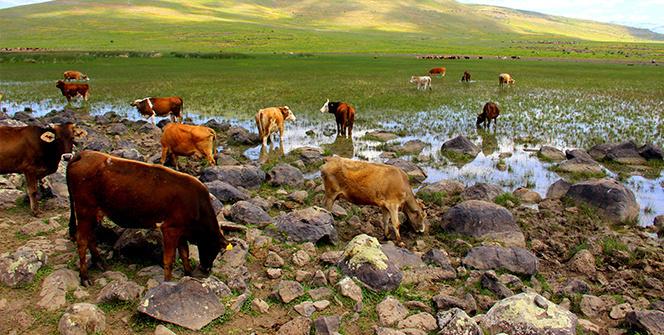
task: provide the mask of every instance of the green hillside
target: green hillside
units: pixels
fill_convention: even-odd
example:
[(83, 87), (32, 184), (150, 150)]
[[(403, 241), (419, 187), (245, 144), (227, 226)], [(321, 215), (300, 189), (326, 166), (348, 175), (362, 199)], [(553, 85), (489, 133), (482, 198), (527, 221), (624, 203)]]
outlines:
[[(0, 48), (35, 47), (53, 49), (79, 50), (203, 51), (272, 52), (330, 52), (443, 54), (447, 53), (486, 54), (501, 52), (526, 56), (530, 53), (543, 52), (543, 56), (560, 56), (578, 48), (550, 48), (551, 44), (563, 41), (581, 44), (585, 52), (600, 57), (618, 52), (611, 43), (639, 43), (640, 57), (652, 57), (661, 52), (664, 36), (647, 30), (583, 20), (571, 19), (503, 8), (479, 5), (466, 5), (450, 0), (250, 0), (228, 1), (192, 0), (181, 1), (169, 0), (126, 0), (70, 1), (59, 0), (45, 3), (0, 10), (1, 37)], [(532, 41), (556, 42), (533, 45)]]

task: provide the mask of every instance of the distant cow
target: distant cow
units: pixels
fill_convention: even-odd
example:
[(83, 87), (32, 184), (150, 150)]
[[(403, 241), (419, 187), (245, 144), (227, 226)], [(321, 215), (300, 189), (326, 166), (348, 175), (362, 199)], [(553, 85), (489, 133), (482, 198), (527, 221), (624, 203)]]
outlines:
[[(283, 142), (284, 121), (296, 121), (296, 118), (287, 105), (283, 107), (272, 107), (259, 110), (255, 117), (256, 123), (259, 133), (260, 139), (263, 145), (267, 145), (268, 137), (273, 133), (279, 132), (280, 142)], [(271, 139), (274, 144), (274, 140), (271, 137)]]
[(175, 165), (178, 170), (177, 159), (177, 155), (188, 156), (194, 155), (199, 159), (205, 158), (210, 166), (215, 166), (216, 134), (214, 130), (208, 127), (202, 126), (194, 126), (177, 123), (170, 123), (164, 127), (163, 133), (161, 137), (162, 153), (161, 162), (162, 166), (167, 158)]
[(386, 238), (388, 238), (390, 227), (389, 223), (391, 218), (391, 226), (395, 231), (398, 245), (403, 245), (399, 231), (400, 222), (398, 216), (399, 209), (404, 212), (408, 221), (414, 230), (421, 233), (425, 231), (427, 225), (425, 208), (423, 204), (416, 199), (410, 186), (408, 177), (405, 172), (396, 167), (377, 163), (358, 161), (337, 157), (327, 157), (324, 165), (320, 167), (325, 189), (325, 208), (331, 210), (336, 199), (343, 198), (356, 205), (372, 205), (381, 207), (383, 215), (383, 226)]
[(85, 80), (85, 81), (89, 80), (88, 76), (85, 75), (78, 71), (64, 71), (63, 73), (65, 82), (66, 81), (71, 81), (72, 79), (77, 81), (81, 80)]
[(488, 102), (484, 105), (482, 113), (478, 115), (476, 123), (476, 127), (480, 127), (482, 123), (486, 120), (486, 127), (489, 128), (491, 123), (492, 118), (494, 121), (494, 128), (497, 123), (497, 118), (500, 113), (499, 106), (493, 102)]
[(74, 97), (79, 96), (83, 97), (86, 102), (88, 100), (89, 86), (87, 83), (66, 83), (60, 79), (56, 84), (56, 87), (60, 89), (62, 93), (62, 95), (66, 97), (69, 103), (71, 102), (71, 98)]
[(461, 81), (464, 82), (470, 82), (471, 75), (470, 72), (466, 71), (465, 71), (462, 77)]
[(350, 106), (344, 102), (331, 102), (328, 98), (326, 102), (322, 107), (319, 112), (322, 113), (333, 113), (335, 116), (337, 127), (337, 133), (346, 136), (346, 130), (348, 130), (348, 136), (352, 136), (352, 128), (353, 128), (355, 112), (353, 107)]
[(155, 124), (155, 115), (161, 117), (165, 117), (170, 114), (172, 122), (176, 122), (176, 118), (181, 124), (183, 118), (181, 113), (183, 106), (183, 100), (179, 97), (163, 97), (165, 98), (148, 97), (150, 98), (138, 99), (131, 103), (131, 106), (137, 107), (138, 112), (147, 119), (151, 117), (153, 124)]
[(70, 194), (70, 215), (69, 230), (70, 236), (76, 240), (80, 259), (80, 277), (82, 285), (88, 286), (91, 282), (86, 263), (86, 249), (90, 249), (93, 264), (103, 268), (102, 260), (95, 244), (94, 231), (102, 217), (106, 216), (120, 227), (127, 228), (160, 229), (163, 235), (163, 246), (164, 280), (170, 282), (177, 249), (184, 265), (185, 275), (191, 276), (192, 270), (189, 261), (188, 241), (198, 245), (201, 269), (208, 271), (223, 246), (232, 248), (220, 229), (211, 203), (208, 189), (197, 179), (189, 175), (177, 172), (166, 167), (129, 160), (94, 151), (83, 151), (72, 158), (67, 168), (67, 183)]
[(68, 160), (73, 156), (72, 152), (74, 139), (80, 139), (87, 135), (86, 131), (76, 127), (72, 123), (62, 125), (50, 125), (45, 128), (36, 126), (16, 127), (8, 127), (0, 126), (0, 174), (11, 173), (23, 173), (25, 177), (31, 210), (36, 217), (40, 214), (37, 198), (37, 182), (46, 176), (56, 172), (61, 159)]
[(428, 76), (412, 76), (410, 82), (411, 83), (417, 83), (417, 89), (419, 90), (421, 89), (426, 90), (428, 84), (428, 86), (431, 91), (431, 78)]
[(508, 85), (512, 85), (516, 82), (515, 81), (509, 74), (505, 73), (499, 75), (499, 85), (502, 86)]
[(432, 76), (436, 76), (439, 74), (441, 74), (444, 78), (446, 71), (447, 70), (443, 67), (438, 67), (440, 68), (434, 68), (428, 71), (428, 74)]

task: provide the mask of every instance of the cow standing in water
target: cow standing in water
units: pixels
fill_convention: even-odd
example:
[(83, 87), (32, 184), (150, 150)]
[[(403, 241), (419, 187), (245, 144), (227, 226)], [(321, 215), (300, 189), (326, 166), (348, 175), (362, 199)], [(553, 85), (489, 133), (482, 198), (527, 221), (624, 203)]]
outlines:
[(169, 97), (161, 98), (149, 97), (151, 98), (138, 99), (131, 103), (131, 106), (136, 107), (138, 111), (143, 117), (152, 119), (153, 124), (155, 124), (155, 116), (165, 117), (170, 114), (172, 122), (178, 122), (182, 123), (183, 115), (182, 117), (183, 101), (181, 97)]
[(482, 113), (478, 115), (476, 122), (476, 127), (480, 127), (485, 120), (486, 120), (485, 126), (490, 129), (491, 120), (494, 119), (494, 129), (497, 124), (497, 118), (500, 113), (500, 109), (498, 105), (493, 102), (488, 102), (484, 105)]
[(60, 79), (56, 84), (56, 87), (60, 89), (62, 94), (68, 101), (68, 103), (71, 103), (71, 98), (74, 97), (81, 96), (86, 101), (88, 100), (89, 86), (87, 83), (66, 83)]
[[(287, 105), (283, 107), (273, 107), (262, 109), (255, 115), (256, 124), (259, 132), (259, 135), (262, 145), (267, 145), (267, 141), (271, 134), (274, 133), (279, 132), (280, 139), (280, 143), (283, 143), (284, 121), (296, 121), (296, 118)], [(271, 139), (273, 144), (275, 142)]]
[(328, 98), (326, 102), (322, 107), (319, 112), (322, 113), (331, 113), (335, 115), (336, 124), (338, 134), (346, 136), (346, 129), (348, 132), (348, 136), (352, 136), (352, 130), (354, 122), (355, 111), (353, 107), (350, 106), (344, 102), (331, 102)]

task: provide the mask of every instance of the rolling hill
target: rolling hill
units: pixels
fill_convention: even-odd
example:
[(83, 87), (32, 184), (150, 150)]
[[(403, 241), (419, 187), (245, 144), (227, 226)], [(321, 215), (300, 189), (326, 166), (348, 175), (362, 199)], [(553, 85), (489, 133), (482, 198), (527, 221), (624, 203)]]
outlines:
[[(561, 48), (549, 46), (562, 40), (566, 44), (582, 44), (587, 50), (594, 45), (618, 42), (655, 44), (655, 49), (660, 49), (664, 36), (645, 29), (546, 15), (538, 13), (481, 5), (465, 5), (452, 0), (241, 0), (237, 1), (185, 0), (122, 0), (76, 1), (59, 0), (45, 3), (0, 10), (1, 37), (0, 48), (32, 47), (71, 50), (205, 51), (310, 52), (413, 53), (467, 53), (480, 54), (492, 51), (559, 53)], [(535, 40), (548, 47), (533, 46)]]

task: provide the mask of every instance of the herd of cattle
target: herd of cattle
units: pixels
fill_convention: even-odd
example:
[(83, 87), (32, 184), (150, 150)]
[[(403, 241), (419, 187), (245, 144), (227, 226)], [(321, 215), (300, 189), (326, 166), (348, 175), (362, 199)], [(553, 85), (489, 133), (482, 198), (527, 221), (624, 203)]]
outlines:
[[(438, 75), (444, 77), (446, 73), (446, 69), (443, 67), (439, 67), (430, 69), (427, 76), (412, 76), (409, 83), (417, 83), (417, 90), (426, 90), (428, 86), (431, 91), (431, 83), (432, 81), (431, 76), (438, 77)], [(499, 87), (514, 85), (515, 81), (510, 75), (506, 73), (499, 74)], [(460, 82), (470, 82), (471, 73), (465, 70)]]
[[(209, 165), (216, 165), (216, 133), (212, 128), (182, 124), (182, 99), (178, 97), (157, 98), (151, 97), (132, 102), (142, 116), (150, 118), (171, 116), (172, 122), (164, 127), (161, 138), (162, 153), (160, 165), (148, 164), (92, 151), (84, 151), (74, 155), (73, 150), (74, 141), (86, 136), (87, 132), (73, 124), (16, 127), (0, 126), (0, 174), (22, 173), (25, 177), (31, 210), (36, 217), (40, 215), (37, 199), (37, 181), (56, 171), (61, 160), (68, 161), (66, 176), (70, 202), (70, 235), (77, 243), (80, 260), (80, 278), (83, 285), (91, 284), (85, 260), (86, 249), (90, 249), (93, 265), (102, 267), (102, 260), (94, 242), (94, 229), (104, 215), (123, 228), (159, 228), (163, 234), (165, 279), (170, 280), (177, 248), (181, 256), (186, 274), (191, 275), (187, 243), (198, 244), (202, 270), (209, 270), (214, 260), (223, 247), (232, 248), (218, 225), (207, 188), (196, 178), (163, 166), (168, 160), (178, 169), (177, 156), (195, 156), (199, 159), (205, 158)], [(382, 208), (384, 232), (387, 239), (392, 226), (398, 245), (403, 245), (399, 231), (398, 210), (404, 211), (408, 223), (418, 232), (424, 232), (427, 226), (425, 207), (414, 195), (407, 176), (401, 169), (383, 164), (357, 161), (330, 156), (320, 169), (325, 188), (325, 206), (329, 211), (338, 197), (357, 205), (374, 205)], [(262, 146), (278, 132), (283, 142), (284, 121), (295, 121), (296, 117), (288, 106), (260, 109), (255, 117)], [(352, 136), (355, 109), (344, 102), (332, 102), (328, 99), (319, 112), (335, 114), (338, 134)], [(79, 94), (87, 100), (88, 84), (77, 82), (89, 78), (77, 71), (66, 71), (56, 85), (69, 100)], [(488, 125), (500, 114), (499, 106), (489, 101), (477, 119), (478, 128), (486, 119)], [(515, 81), (507, 74), (501, 74), (499, 83), (511, 85)], [(445, 75), (445, 68), (438, 68), (428, 71), (434, 75)], [(470, 73), (465, 71), (463, 81), (470, 80)]]

